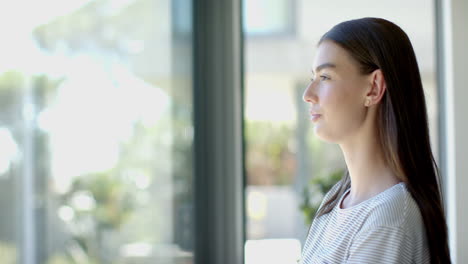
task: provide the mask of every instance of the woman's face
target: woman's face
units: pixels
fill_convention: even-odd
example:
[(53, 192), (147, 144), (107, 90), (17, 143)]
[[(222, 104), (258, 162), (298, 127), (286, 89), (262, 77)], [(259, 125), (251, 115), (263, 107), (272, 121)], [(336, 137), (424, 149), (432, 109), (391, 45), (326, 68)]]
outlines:
[(342, 48), (333, 42), (329, 41), (324, 41), (319, 46), (314, 61), (311, 81), (304, 93), (303, 98), (310, 106), (310, 118), (314, 125), (314, 130), (317, 136), (323, 140), (336, 143), (340, 143), (353, 136), (358, 133), (364, 122), (367, 113), (365, 105), (366, 93), (368, 87), (372, 84), (367, 75), (360, 74), (357, 62)]

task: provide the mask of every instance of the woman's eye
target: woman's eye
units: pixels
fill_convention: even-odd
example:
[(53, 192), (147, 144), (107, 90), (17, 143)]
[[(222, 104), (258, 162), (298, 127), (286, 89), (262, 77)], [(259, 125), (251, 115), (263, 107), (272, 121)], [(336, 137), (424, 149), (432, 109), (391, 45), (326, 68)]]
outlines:
[[(322, 75), (321, 77), (320, 75), (320, 79), (323, 81), (331, 79), (327, 76)], [(314, 78), (310, 78), (310, 81), (313, 82), (314, 82), (315, 79)]]

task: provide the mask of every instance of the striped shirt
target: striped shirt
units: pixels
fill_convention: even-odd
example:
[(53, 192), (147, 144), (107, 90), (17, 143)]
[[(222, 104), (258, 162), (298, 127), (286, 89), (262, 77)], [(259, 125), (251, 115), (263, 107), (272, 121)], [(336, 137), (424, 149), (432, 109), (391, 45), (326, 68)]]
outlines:
[[(430, 263), (430, 258), (424, 225), (418, 206), (407, 189), (404, 183), (400, 182), (375, 196), (354, 206), (344, 209), (340, 208), (341, 201), (350, 190), (346, 191), (331, 212), (314, 219), (304, 246), (300, 263), (304, 264), (359, 263)], [(327, 194), (322, 202), (322, 206), (329, 197), (339, 190), (336, 184)]]

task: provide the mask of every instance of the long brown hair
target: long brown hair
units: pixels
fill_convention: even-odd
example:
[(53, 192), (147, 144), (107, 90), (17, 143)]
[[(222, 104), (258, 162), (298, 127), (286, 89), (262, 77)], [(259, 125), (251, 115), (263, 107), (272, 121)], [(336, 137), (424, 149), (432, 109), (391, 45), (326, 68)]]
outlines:
[[(377, 122), (379, 140), (383, 150), (386, 162), (393, 171), (406, 185), (413, 198), (418, 205), (424, 222), (430, 253), (431, 263), (451, 263), (448, 245), (448, 237), (441, 192), (438, 168), (432, 153), (430, 143), (425, 98), (418, 66), (413, 48), (407, 35), (401, 28), (389, 21), (378, 18), (363, 18), (343, 22), (335, 26), (320, 38), (319, 44), (326, 40), (334, 42), (343, 48), (359, 63), (361, 74), (369, 74), (377, 69), (381, 69), (385, 78), (387, 89), (378, 108), (378, 118)], [(346, 173), (338, 184), (339, 190), (327, 200), (318, 212), (317, 217), (329, 213), (336, 205), (339, 199), (351, 185), (349, 174)]]

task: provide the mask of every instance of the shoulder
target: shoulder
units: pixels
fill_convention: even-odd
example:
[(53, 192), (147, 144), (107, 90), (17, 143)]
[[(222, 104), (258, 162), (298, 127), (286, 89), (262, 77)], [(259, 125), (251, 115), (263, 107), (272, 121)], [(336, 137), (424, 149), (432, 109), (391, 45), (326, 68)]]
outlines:
[(391, 230), (398, 230), (410, 237), (418, 237), (425, 234), (424, 224), (419, 207), (407, 189), (405, 183), (400, 183), (387, 191), (373, 201), (373, 204), (366, 221), (360, 231), (366, 232), (370, 230), (376, 230), (380, 229)]
[(350, 263), (380, 263), (383, 261), (370, 261), (375, 257), (388, 261), (385, 263), (429, 263), (429, 258), (428, 244), (425, 227), (419, 208), (404, 184), (399, 185), (375, 199), (369, 211), (366, 219), (360, 229), (355, 235), (350, 250), (350, 259), (359, 260), (366, 259), (368, 262), (358, 261), (354, 262), (350, 260)]

